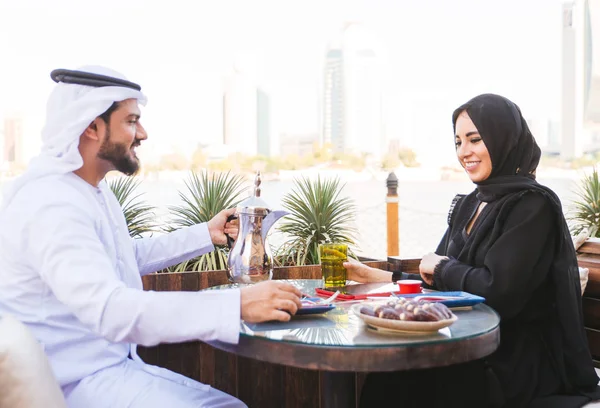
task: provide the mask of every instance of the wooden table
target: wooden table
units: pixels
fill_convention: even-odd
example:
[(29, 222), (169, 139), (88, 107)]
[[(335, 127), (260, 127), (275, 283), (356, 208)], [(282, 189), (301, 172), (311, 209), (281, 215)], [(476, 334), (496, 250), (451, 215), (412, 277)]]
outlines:
[[(236, 345), (215, 341), (209, 343), (212, 347), (241, 356), (286, 366), (325, 371), (322, 383), (327, 392), (321, 392), (321, 407), (352, 407), (355, 393), (354, 372), (397, 371), (445, 366), (475, 360), (491, 354), (499, 346), (499, 317), (494, 310), (483, 304), (475, 306), (472, 310), (454, 311), (459, 318), (454, 324), (433, 334), (419, 335), (391, 335), (376, 333), (367, 328), (362, 321), (350, 311), (350, 304), (337, 303), (337, 308), (325, 314), (293, 317), (290, 322), (273, 322), (257, 324), (241, 323), (240, 342)], [(321, 286), (322, 280), (287, 280), (301, 289), (303, 293), (314, 294), (314, 288)], [(237, 285), (222, 285), (209, 289), (230, 288)]]

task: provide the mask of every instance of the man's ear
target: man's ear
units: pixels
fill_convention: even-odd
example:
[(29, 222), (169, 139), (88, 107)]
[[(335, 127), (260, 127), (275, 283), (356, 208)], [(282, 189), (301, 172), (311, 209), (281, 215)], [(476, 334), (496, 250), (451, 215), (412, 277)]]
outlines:
[(98, 123), (99, 119), (97, 117), (84, 131), (83, 136), (91, 140), (99, 141), (100, 139), (99, 128)]

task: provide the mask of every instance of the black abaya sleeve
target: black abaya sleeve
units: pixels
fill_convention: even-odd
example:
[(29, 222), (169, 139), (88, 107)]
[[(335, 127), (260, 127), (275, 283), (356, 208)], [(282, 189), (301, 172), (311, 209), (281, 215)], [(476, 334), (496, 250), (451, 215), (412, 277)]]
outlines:
[[(541, 194), (531, 193), (525, 195), (514, 205), (501, 228), (501, 234), (492, 242), (475, 250), (484, 252), (479, 254), (484, 261), (480, 266), (470, 265), (455, 259), (451, 259), (439, 268), (434, 275), (435, 285), (439, 290), (463, 290), (486, 298), (486, 303), (495, 309), (504, 318), (510, 318), (519, 312), (530, 298), (534, 290), (540, 286), (548, 275), (548, 268), (538, 266), (548, 264), (549, 260), (543, 257), (553, 257), (557, 229), (553, 207)], [(470, 246), (468, 240), (464, 247)], [(475, 227), (472, 233), (477, 233)]]
[(450, 234), (451, 228), (452, 227), (448, 227), (441, 240), (435, 252), (438, 255), (445, 256), (448, 244), (448, 238)]

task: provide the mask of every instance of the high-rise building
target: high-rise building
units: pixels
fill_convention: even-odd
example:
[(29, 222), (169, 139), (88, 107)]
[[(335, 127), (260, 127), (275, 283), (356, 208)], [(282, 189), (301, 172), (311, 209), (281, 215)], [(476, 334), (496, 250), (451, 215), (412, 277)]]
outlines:
[(381, 62), (376, 53), (373, 44), (370, 44), (367, 30), (360, 23), (348, 23), (343, 28), (339, 39), (330, 45), (326, 53), (324, 72), (322, 109), (321, 121), (322, 141), (332, 145), (334, 152), (370, 153), (378, 157), (382, 154), (384, 147), (382, 96), (382, 77)]
[(0, 172), (1, 172), (7, 168), (7, 163), (5, 160), (4, 149), (5, 139), (4, 134), (4, 130), (1, 126), (0, 129)]
[(593, 41), (593, 35), (600, 36), (600, 0), (578, 0), (563, 4), (562, 35), (562, 63), (561, 156), (566, 159), (570, 159), (580, 156), (585, 152), (598, 150), (600, 144), (597, 136), (600, 132), (600, 41)]
[(271, 156), (271, 111), (269, 95), (262, 89), (258, 88), (257, 93), (257, 151), (259, 155), (267, 157)]
[(255, 84), (240, 71), (236, 69), (227, 79), (226, 87), (223, 98), (223, 133), (223, 142), (233, 152), (240, 152), (251, 156), (257, 154), (257, 88)]
[(21, 165), (24, 163), (23, 150), (23, 139), (24, 135), (22, 118), (15, 116), (13, 117), (6, 117), (4, 120), (4, 126), (3, 137), (4, 141), (3, 146), (3, 161), (10, 166)]
[(328, 50), (326, 55), (325, 66), (322, 110), (322, 139), (323, 143), (330, 144), (335, 152), (343, 152), (345, 143), (344, 122), (344, 109), (343, 80), (343, 66), (342, 51), (341, 47)]
[(556, 122), (546, 119), (533, 119), (531, 118), (527, 120), (528, 126), (538, 145), (541, 149), (543, 154), (556, 155), (560, 153), (561, 149), (559, 137), (559, 131)]
[(223, 142), (230, 152), (238, 152), (250, 156), (259, 154), (268, 157), (273, 153), (271, 148), (273, 131), (272, 126), (271, 102), (269, 94), (263, 89), (258, 87), (250, 77), (246, 76), (241, 70), (237, 69), (227, 78), (223, 98)]

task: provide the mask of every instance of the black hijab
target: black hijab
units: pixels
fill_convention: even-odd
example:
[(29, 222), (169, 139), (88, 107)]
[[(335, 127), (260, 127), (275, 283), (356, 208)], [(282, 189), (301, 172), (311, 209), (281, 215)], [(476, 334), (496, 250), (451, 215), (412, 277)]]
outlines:
[[(562, 357), (556, 361), (567, 392), (571, 393), (586, 392), (593, 392), (599, 380), (593, 367), (583, 323), (580, 280), (576, 255), (572, 242), (569, 230), (564, 217), (560, 200), (552, 190), (539, 184), (535, 179), (535, 171), (539, 162), (541, 152), (517, 105), (504, 97), (492, 94), (483, 94), (472, 99), (454, 111), (452, 119), (455, 127), (458, 116), (465, 110), (476, 127), (489, 153), (492, 163), (491, 175), (484, 181), (477, 183), (477, 198), (482, 201), (495, 203), (500, 209), (499, 214), (508, 214), (512, 206), (528, 191), (540, 193), (546, 197), (554, 209), (556, 224), (560, 234), (555, 248), (548, 248), (544, 256), (553, 257), (553, 261), (549, 275), (555, 287), (555, 303), (562, 334)], [(499, 218), (486, 217), (478, 229), (493, 229), (496, 223), (503, 223)]]
[(477, 183), (479, 192), (478, 199), (488, 202), (509, 192), (518, 191), (530, 185), (538, 184), (532, 182), (535, 178), (535, 172), (541, 156), (541, 152), (517, 105), (502, 96), (491, 94), (483, 94), (472, 99), (455, 110), (453, 114), (454, 131), (458, 116), (465, 110), (476, 127), (490, 155), (492, 163), (492, 171), (487, 180)]

